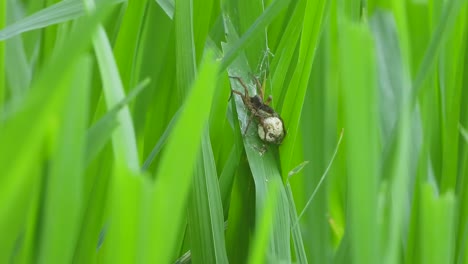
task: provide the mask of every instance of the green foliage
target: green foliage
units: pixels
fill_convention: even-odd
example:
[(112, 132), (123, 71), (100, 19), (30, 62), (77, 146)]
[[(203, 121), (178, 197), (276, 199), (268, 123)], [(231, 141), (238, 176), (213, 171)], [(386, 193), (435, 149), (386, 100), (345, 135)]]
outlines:
[[(246, 263), (468, 263), (468, 2), (463, 0), (429, 1), (289, 0), (194, 0), (184, 1), (66, 0), (60, 1), (0, 0), (0, 263)], [(231, 77), (240, 77), (251, 95), (258, 93), (257, 83), (262, 83), (266, 96), (273, 95), (271, 105), (283, 118), (287, 134), (281, 146), (265, 144), (257, 135), (258, 120), (249, 121), (250, 114), (240, 97), (229, 90), (245, 92), (241, 82)]]

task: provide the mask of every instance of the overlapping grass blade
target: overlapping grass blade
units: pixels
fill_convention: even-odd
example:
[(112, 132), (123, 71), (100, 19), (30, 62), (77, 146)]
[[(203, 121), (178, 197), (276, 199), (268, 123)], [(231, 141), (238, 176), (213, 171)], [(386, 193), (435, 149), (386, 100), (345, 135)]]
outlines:
[(305, 96), (310, 78), (310, 74), (322, 27), (322, 22), (326, 12), (327, 0), (316, 1), (308, 1), (306, 6), (301, 38), (299, 49), (298, 65), (296, 67), (290, 83), (286, 92), (283, 106), (281, 110), (281, 114), (285, 122), (288, 134), (280, 150), (282, 175), (283, 181), (286, 181), (288, 172), (293, 168), (293, 154), (296, 144), (296, 138), (298, 134), (299, 124), (300, 119)]
[(414, 157), (410, 147), (410, 142), (412, 134), (410, 130), (410, 109), (408, 105), (411, 84), (410, 79), (409, 67), (405, 66), (397, 40), (397, 30), (393, 18), (387, 13), (376, 12), (370, 21), (376, 45), (379, 79), (380, 116), (383, 141), (386, 142), (389, 138), (390, 134), (398, 119), (401, 123), (396, 146), (389, 146), (393, 150), (383, 164), (383, 177), (388, 181), (388, 186), (383, 193), (385, 205), (380, 216), (381, 220), (384, 224), (381, 230), (382, 255), (386, 263), (396, 263), (401, 258), (402, 254), (400, 245), (404, 228), (404, 216), (410, 197), (406, 189), (411, 179), (410, 174), (411, 163), (416, 163), (417, 157)]
[(266, 202), (264, 206), (259, 214), (258, 226), (254, 235), (250, 253), (247, 263), (255, 264), (256, 263), (264, 263), (279, 260), (273, 256), (265, 254), (270, 243), (271, 230), (274, 226), (275, 217), (275, 213), (279, 196), (279, 189), (282, 183), (279, 177), (275, 181), (271, 182), (271, 186), (269, 192)]
[(442, 141), (442, 172), (441, 187), (442, 191), (454, 190), (457, 186), (459, 155), (459, 133), (458, 129), (461, 112), (462, 101), (461, 97), (462, 93), (462, 86), (464, 75), (462, 69), (466, 66), (465, 55), (467, 52), (467, 47), (466, 40), (468, 36), (468, 29), (467, 14), (468, 6), (465, 1), (462, 9), (454, 25), (451, 34), (447, 36), (446, 47), (441, 53), (441, 62), (443, 66), (440, 67), (439, 78), (444, 85), (440, 87), (444, 100), (441, 105), (445, 108), (442, 111)]
[(205, 128), (201, 148), (201, 153), (200, 157), (202, 161), (197, 162), (192, 191), (189, 202), (188, 209), (188, 225), (190, 233), (192, 258), (195, 263), (228, 263), (225, 246), (224, 233), (224, 221), (222, 203), (219, 187), (216, 167), (208, 132)]
[[(145, 246), (146, 250), (143, 260), (147, 262), (157, 262), (166, 263), (176, 258), (178, 251), (176, 244), (182, 229), (185, 225), (183, 219), (186, 201), (190, 190), (192, 173), (200, 145), (200, 139), (210, 112), (212, 99), (217, 78), (219, 64), (214, 62), (212, 56), (207, 56), (202, 64), (198, 77), (185, 103), (179, 118), (169, 138), (157, 172), (156, 183), (152, 199), (153, 203), (152, 222), (149, 232), (151, 241)], [(210, 103), (198, 104), (204, 100)], [(170, 204), (165, 200), (170, 197)], [(182, 156), (180, 150), (185, 151)], [(191, 131), (187, 135), (186, 131)], [(184, 166), (180, 166), (183, 162)]]
[[(0, 34), (0, 41), (5, 40), (25, 32), (48, 27), (57, 24), (72, 20), (84, 15), (86, 12), (83, 1), (70, 0), (66, 1), (61, 1), (30, 16), (22, 19), (6, 27), (1, 27)], [(123, 2), (125, 0), (107, 0), (103, 1), (97, 1), (101, 4), (115, 4)]]
[(176, 57), (177, 97), (178, 102), (182, 102), (188, 93), (195, 76), (197, 68), (196, 65), (196, 50), (194, 42), (193, 27), (193, 0), (190, 0), (189, 3), (178, 1), (176, 3), (175, 24), (176, 44)]
[(50, 169), (50, 173), (47, 178), (45, 198), (42, 219), (39, 256), (38, 261), (42, 263), (57, 262), (68, 262), (72, 260), (83, 213), (83, 180), (85, 157), (85, 146), (88, 102), (89, 98), (91, 60), (89, 56), (78, 61), (73, 74), (62, 85), (71, 87), (64, 99), (66, 103), (61, 119), (61, 128), (58, 132), (57, 147), (54, 152)]
[(136, 84), (140, 80), (136, 79), (141, 75), (138, 71), (139, 67), (135, 67), (136, 58), (137, 56), (142, 27), (143, 22), (145, 15), (148, 0), (141, 1), (128, 1), (122, 20), (114, 46), (114, 57), (120, 73), (120, 77), (125, 91), (127, 91)]
[[(263, 209), (271, 186), (269, 183), (276, 180), (281, 177), (275, 155), (276, 150), (272, 147), (263, 154), (262, 148), (263, 144), (256, 134), (256, 126), (252, 124), (244, 137), (244, 146), (255, 183), (256, 193), (256, 212), (258, 216)], [(269, 236), (270, 242), (268, 249), (265, 253), (274, 259), (282, 261), (290, 261), (291, 257), (289, 248), (290, 242), (290, 236), (289, 209), (284, 187), (279, 188), (279, 199), (274, 211), (273, 227)], [(241, 56), (233, 62), (228, 71), (230, 76), (236, 76), (249, 81), (248, 73), (249, 69), (245, 56)], [(236, 97), (236, 109), (231, 111), (237, 111), (242, 131), (244, 131), (248, 121), (248, 114), (240, 98)], [(239, 42), (236, 38), (237, 34), (230, 20), (226, 17), (225, 22), (225, 29), (228, 37), (227, 41), (228, 43), (227, 50), (233, 49), (232, 45)], [(243, 91), (237, 80), (231, 80), (231, 87), (236, 90)], [(253, 89), (251, 88), (251, 95)]]
[[(31, 208), (36, 208), (37, 199), (32, 200), (37, 194), (40, 184), (39, 173), (33, 173), (44, 158), (41, 152), (45, 137), (51, 132), (55, 130), (53, 123), (54, 117), (61, 111), (65, 97), (69, 88), (61, 84), (66, 77), (71, 73), (71, 69), (90, 42), (91, 36), (105, 13), (106, 9), (98, 9), (96, 13), (84, 18), (73, 30), (62, 45), (58, 47), (54, 55), (38, 76), (22, 105), (10, 112), (8, 116), (4, 117), (0, 139), (0, 144), (5, 151), (0, 151), (0, 161), (3, 175), (9, 175), (1, 178), (1, 196), (0, 216), (1, 221), (0, 226), (4, 235), (1, 246), (0, 259), (7, 261), (11, 255), (13, 243), (18, 237), (25, 222), (21, 220), (25, 218)], [(50, 80), (54, 80), (53, 85)], [(16, 157), (12, 161), (11, 157)], [(70, 46), (74, 49), (69, 50)]]
[(422, 185), (421, 200), (422, 202), (419, 213), (421, 214), (419, 226), (420, 230), (419, 234), (421, 243), (420, 258), (423, 263), (433, 264), (440, 263), (454, 263), (454, 248), (455, 235), (454, 231), (455, 203), (455, 199), (453, 193), (449, 192), (440, 197), (435, 196), (433, 187), (428, 184)]
[[(6, 92), (5, 65), (6, 62), (5, 57), (5, 51), (6, 47), (5, 42), (0, 40), (0, 109), (2, 108), (6, 97)], [(6, 24), (7, 20), (7, 0), (0, 0), (0, 28), (4, 28)]]
[(164, 11), (170, 19), (172, 19), (174, 14), (175, 5), (174, 0), (156, 0), (156, 1)]
[(290, 220), (292, 225), (291, 229), (292, 235), (292, 239), (294, 244), (294, 248), (296, 260), (297, 263), (308, 263), (301, 232), (300, 228), (298, 224), (299, 218), (298, 220), (296, 208), (292, 191), (289, 181), (286, 186), (286, 192), (289, 204), (290, 211), (289, 213), (291, 220)]
[(378, 262), (379, 250), (377, 222), (377, 188), (379, 156), (378, 144), (379, 140), (378, 130), (376, 97), (377, 85), (374, 56), (373, 52), (374, 48), (370, 32), (366, 26), (346, 22), (342, 27), (340, 42), (341, 74), (345, 114), (344, 114), (347, 138), (345, 147), (347, 152), (347, 171), (350, 179), (348, 183), (349, 215), (349, 230), (351, 237), (352, 262), (361, 264)]
[[(29, 88), (32, 77), (32, 71), (27, 56), (23, 39), (21, 37), (17, 36), (6, 41), (6, 49), (5, 64), (9, 66), (5, 68), (5, 78), (0, 78), (7, 81), (10, 101), (19, 101), (23, 99), (26, 93)], [(9, 5), (8, 17), (9, 21), (19, 19), (20, 8), (16, 5)]]
[(133, 172), (124, 164), (116, 163), (111, 180), (111, 190), (109, 196), (108, 210), (110, 220), (106, 228), (105, 240), (100, 251), (103, 263), (129, 263), (141, 261), (143, 248), (142, 245), (146, 242), (147, 234), (146, 229), (149, 214), (148, 207), (151, 196), (152, 185), (147, 176), (140, 173)]
[(181, 110), (180, 110), (176, 112), (176, 113), (172, 118), (163, 134), (156, 144), (147, 158), (143, 164), (142, 167), (143, 170), (147, 170), (157, 155), (158, 155), (162, 148), (165, 144), (168, 138), (171, 133), (173, 128), (177, 121), (179, 117), (180, 113)]
[[(112, 109), (116, 105), (125, 98), (124, 88), (122, 83), (116, 63), (113, 56), (111, 47), (104, 28), (101, 26), (94, 38), (93, 43), (100, 71), (103, 87), (104, 95), (108, 109)], [(138, 159), (138, 155), (134, 130), (129, 108), (124, 106), (117, 115), (120, 126), (114, 131), (112, 143), (115, 157), (117, 163), (124, 163), (133, 171), (139, 171), (140, 167)]]
[(230, 198), (228, 220), (228, 227), (226, 233), (226, 247), (229, 260), (230, 263), (246, 263), (251, 245), (251, 238), (242, 234), (250, 234), (253, 232), (254, 228), (253, 228), (256, 216), (255, 207), (255, 186), (251, 176), (248, 164), (246, 160), (242, 160), (239, 164), (232, 188), (232, 193)]
[[(224, 71), (232, 63), (245, 47), (251, 43), (255, 38), (259, 34), (263, 33), (265, 28), (289, 3), (289, 0), (277, 0), (268, 6), (268, 7), (262, 14), (259, 18), (257, 18), (250, 28), (243, 34), (241, 38), (236, 40), (236, 42), (230, 45), (231, 47), (226, 51), (224, 51), (225, 55), (224, 55), (220, 69), (220, 71)], [(229, 19), (224, 13), (224, 22)], [(258, 44), (262, 45), (265, 43), (260, 43)]]
[(272, 83), (273, 100), (277, 110), (280, 111), (282, 107), (288, 83), (285, 83), (286, 76), (289, 68), (293, 68), (297, 65), (293, 61), (293, 55), (296, 49), (298, 43), (302, 28), (304, 17), (305, 9), (307, 2), (306, 0), (301, 0), (297, 3), (291, 18), (282, 36), (277, 49), (275, 50), (276, 56), (273, 58), (270, 69), (272, 76), (271, 85)]
[(88, 129), (87, 134), (86, 162), (88, 165), (94, 158), (102, 149), (107, 142), (111, 137), (113, 131), (118, 125), (117, 119), (117, 115), (121, 109), (125, 106), (134, 98), (141, 92), (145, 89), (149, 83), (149, 79), (145, 79), (136, 87), (130, 91), (130, 93), (122, 100), (118, 103), (110, 110), (100, 119)]

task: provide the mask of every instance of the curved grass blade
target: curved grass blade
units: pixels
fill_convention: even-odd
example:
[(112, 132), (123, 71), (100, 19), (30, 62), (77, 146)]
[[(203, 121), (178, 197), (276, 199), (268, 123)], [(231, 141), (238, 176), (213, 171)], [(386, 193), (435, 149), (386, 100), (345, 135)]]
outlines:
[(181, 107), (174, 115), (165, 130), (163, 134), (158, 141), (143, 164), (142, 169), (143, 170), (147, 170), (161, 150), (163, 146), (164, 146), (167, 140), (169, 135), (170, 135), (172, 130), (178, 119), (181, 111)]
[[(264, 33), (264, 29), (276, 18), (285, 7), (289, 4), (290, 0), (277, 0), (270, 4), (267, 8), (262, 14), (242, 36), (240, 39), (236, 39), (236, 41), (230, 45), (229, 49), (225, 50), (225, 55), (222, 60), (220, 71), (223, 72), (236, 58), (245, 47), (253, 41), (258, 34)], [(225, 23), (230, 19), (225, 15), (224, 19)]]
[(146, 79), (141, 82), (133, 89), (130, 92), (125, 98), (118, 103), (101, 118), (87, 130), (87, 137), (86, 160), (85, 164), (89, 164), (103, 148), (108, 140), (111, 136), (113, 131), (119, 124), (117, 121), (117, 115), (121, 109), (125, 106), (147, 87), (150, 81), (149, 79)]
[[(117, 66), (113, 56), (112, 49), (106, 33), (103, 27), (101, 25), (93, 41), (93, 43), (96, 54), (103, 84), (103, 89), (108, 109), (112, 109), (116, 105), (125, 98), (124, 90)], [(132, 170), (136, 172), (140, 170), (134, 129), (129, 109), (127, 106), (124, 106), (117, 115), (120, 126), (114, 131), (112, 143), (113, 145), (115, 157), (117, 163), (125, 163)]]
[[(78, 0), (67, 0), (65, 1), (61, 1), (30, 16), (20, 20), (0, 30), (0, 41), (8, 39), (22, 33), (47, 27), (53, 25), (69, 21), (85, 15), (86, 11), (83, 1)], [(123, 0), (108, 0), (104, 1), (98, 1), (98, 6), (103, 3), (110, 4), (117, 4), (125, 1)]]

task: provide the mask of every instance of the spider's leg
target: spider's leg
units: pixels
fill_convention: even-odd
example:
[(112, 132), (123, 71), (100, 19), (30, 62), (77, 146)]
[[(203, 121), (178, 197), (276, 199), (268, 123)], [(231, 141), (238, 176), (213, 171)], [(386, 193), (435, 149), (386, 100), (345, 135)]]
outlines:
[(251, 113), (249, 117), (249, 119), (247, 123), (246, 127), (243, 134), (245, 136), (247, 133), (249, 127), (253, 119), (254, 115), (254, 113)]
[(269, 105), (271, 103), (272, 99), (272, 94), (271, 96), (270, 94), (265, 102), (266, 105)]
[(260, 96), (263, 102), (264, 98), (264, 91), (260, 82), (256, 76), (252, 74), (251, 75), (255, 82), (257, 90), (257, 92)]
[[(243, 86), (245, 93), (244, 95), (241, 96), (246, 96), (248, 97), (249, 95), (247, 86), (245, 84), (240, 77), (236, 76), (229, 76), (229, 78), (235, 79)], [(242, 95), (239, 93), (238, 93), (238, 94)]]

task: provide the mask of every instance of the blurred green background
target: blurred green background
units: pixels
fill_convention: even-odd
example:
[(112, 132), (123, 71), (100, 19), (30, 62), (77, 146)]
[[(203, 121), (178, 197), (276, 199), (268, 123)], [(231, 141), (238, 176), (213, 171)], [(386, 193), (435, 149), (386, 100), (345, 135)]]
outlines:
[[(468, 3), (461, 0), (251, 0), (0, 0), (0, 263), (389, 263), (468, 263)], [(280, 146), (264, 144), (257, 136), (255, 122), (243, 136), (249, 113), (237, 94), (230, 98), (232, 88), (243, 92), (241, 84), (228, 76), (241, 77), (254, 95), (256, 78), (264, 82), (266, 95), (273, 95), (272, 106), (284, 119), (287, 135)]]

